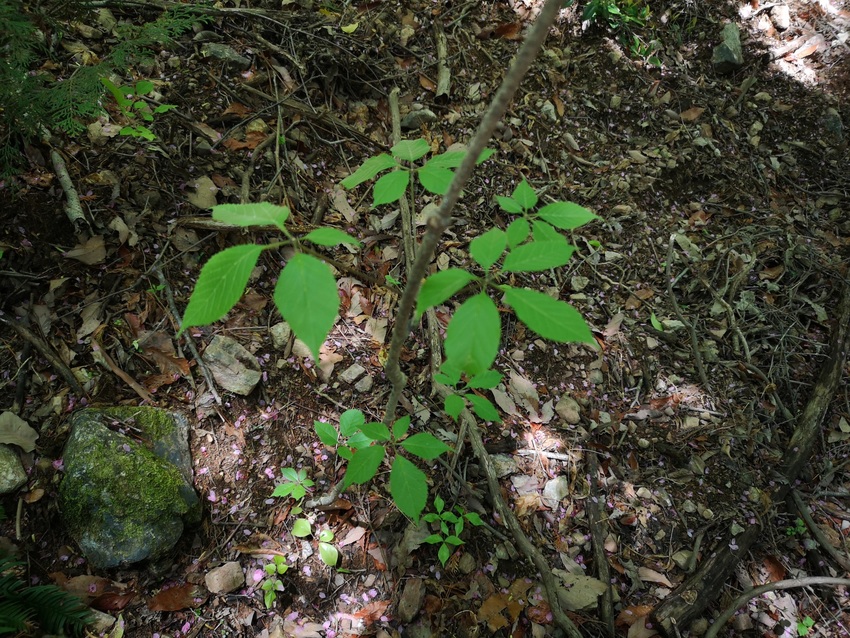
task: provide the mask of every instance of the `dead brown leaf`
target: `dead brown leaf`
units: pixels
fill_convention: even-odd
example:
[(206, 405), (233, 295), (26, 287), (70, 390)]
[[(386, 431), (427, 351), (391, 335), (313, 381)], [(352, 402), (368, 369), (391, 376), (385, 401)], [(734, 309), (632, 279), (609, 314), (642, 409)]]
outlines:
[(77, 260), (88, 265), (92, 265), (102, 263), (106, 256), (104, 240), (103, 236), (97, 235), (78, 245), (64, 254), (65, 257)]
[(198, 607), (204, 603), (208, 597), (208, 593), (204, 587), (195, 584), (188, 583), (162, 590), (148, 601), (148, 608), (152, 611), (176, 611)]
[(690, 123), (696, 121), (702, 114), (705, 110), (705, 108), (699, 107), (693, 107), (680, 113), (680, 117), (682, 121)]

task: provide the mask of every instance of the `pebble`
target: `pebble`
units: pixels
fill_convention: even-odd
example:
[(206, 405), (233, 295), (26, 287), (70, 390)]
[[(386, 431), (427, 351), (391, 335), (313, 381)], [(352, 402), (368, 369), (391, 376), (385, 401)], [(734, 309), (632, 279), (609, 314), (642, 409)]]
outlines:
[(244, 574), (240, 563), (236, 561), (231, 561), (213, 569), (205, 575), (205, 583), (208, 590), (215, 594), (224, 594), (232, 592), (242, 586), (245, 582)]
[(352, 384), (366, 372), (365, 368), (359, 364), (355, 363), (344, 370), (340, 375), (341, 380), (347, 383)]

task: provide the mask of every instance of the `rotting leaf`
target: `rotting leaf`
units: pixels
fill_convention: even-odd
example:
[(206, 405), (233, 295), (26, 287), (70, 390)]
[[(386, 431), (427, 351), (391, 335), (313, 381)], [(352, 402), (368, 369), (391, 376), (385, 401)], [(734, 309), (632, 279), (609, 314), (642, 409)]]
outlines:
[(11, 444), (19, 446), (25, 452), (32, 452), (35, 448), (35, 443), (38, 438), (39, 434), (25, 421), (12, 412), (6, 411), (0, 414), (0, 443)]
[(102, 263), (106, 256), (104, 240), (103, 236), (98, 235), (90, 238), (82, 244), (78, 244), (72, 249), (63, 254), (64, 257), (74, 259), (88, 265), (92, 265)]
[(162, 590), (148, 601), (148, 608), (152, 611), (165, 611), (169, 612), (198, 607), (207, 601), (208, 593), (202, 586), (190, 583), (181, 585)]

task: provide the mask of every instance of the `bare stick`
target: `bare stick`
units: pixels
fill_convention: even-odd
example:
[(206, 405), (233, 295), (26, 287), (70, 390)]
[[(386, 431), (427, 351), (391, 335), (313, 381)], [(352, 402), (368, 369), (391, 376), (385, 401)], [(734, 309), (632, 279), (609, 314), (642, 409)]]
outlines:
[(67, 199), (64, 209), (69, 219), (74, 226), (76, 232), (80, 232), (88, 223), (83, 212), (78, 194), (70, 176), (63, 158), (57, 151), (51, 150), (50, 156), (58, 179)]

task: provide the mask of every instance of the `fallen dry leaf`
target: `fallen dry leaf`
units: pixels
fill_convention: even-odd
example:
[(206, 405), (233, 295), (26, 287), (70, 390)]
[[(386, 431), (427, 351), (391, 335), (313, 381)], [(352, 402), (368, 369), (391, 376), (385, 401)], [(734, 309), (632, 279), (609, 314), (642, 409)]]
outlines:
[(661, 584), (672, 588), (673, 586), (667, 577), (656, 571), (646, 567), (640, 567), (638, 570), (638, 574), (641, 580)]
[(185, 609), (198, 607), (207, 601), (208, 595), (206, 589), (199, 585), (188, 583), (162, 590), (148, 601), (147, 607), (152, 611), (177, 611)]
[(35, 443), (39, 436), (37, 432), (25, 421), (12, 412), (6, 411), (0, 414), (0, 443), (11, 444), (16, 445), (26, 452), (32, 452), (35, 448)]
[(693, 122), (697, 120), (705, 110), (705, 108), (699, 107), (693, 107), (680, 113), (680, 118), (685, 122)]
[(106, 256), (104, 240), (103, 236), (97, 235), (80, 244), (77, 245), (72, 249), (63, 254), (64, 257), (77, 260), (88, 265), (92, 265), (102, 263)]

